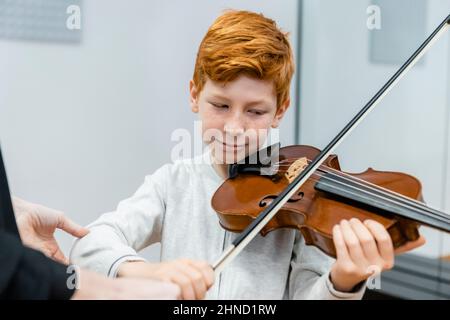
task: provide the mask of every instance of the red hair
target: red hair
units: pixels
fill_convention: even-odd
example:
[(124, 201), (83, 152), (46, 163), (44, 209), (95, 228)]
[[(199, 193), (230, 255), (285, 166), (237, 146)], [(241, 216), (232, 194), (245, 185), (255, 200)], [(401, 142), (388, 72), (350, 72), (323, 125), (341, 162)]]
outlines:
[(231, 10), (218, 17), (208, 30), (199, 47), (196, 60), (193, 78), (196, 87), (199, 93), (208, 78), (214, 81), (225, 82), (231, 81), (243, 74), (259, 79), (273, 81), (277, 99), (278, 106), (284, 103), (289, 97), (290, 82), (294, 71), (293, 53), (289, 42), (287, 38), (288, 34), (281, 31), (274, 21), (259, 14), (247, 11), (239, 11)]

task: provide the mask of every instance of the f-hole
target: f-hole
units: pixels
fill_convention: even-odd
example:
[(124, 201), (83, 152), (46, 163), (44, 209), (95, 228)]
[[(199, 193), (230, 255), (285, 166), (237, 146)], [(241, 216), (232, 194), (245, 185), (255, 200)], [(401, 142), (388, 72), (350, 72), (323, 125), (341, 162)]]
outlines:
[[(278, 197), (275, 195), (270, 195), (265, 197), (259, 202), (259, 207), (265, 207), (274, 199)], [(300, 191), (298, 192), (287, 201), (290, 202), (297, 202), (301, 200), (304, 196), (304, 193)]]

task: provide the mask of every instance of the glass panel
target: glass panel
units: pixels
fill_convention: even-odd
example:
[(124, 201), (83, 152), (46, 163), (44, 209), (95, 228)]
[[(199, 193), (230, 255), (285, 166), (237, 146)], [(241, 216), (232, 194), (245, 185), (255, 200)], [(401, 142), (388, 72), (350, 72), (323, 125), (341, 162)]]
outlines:
[[(299, 115), (298, 138), (300, 143), (323, 147), (369, 100), (394, 73), (407, 58), (406, 52), (412, 53), (450, 12), (450, 3), (419, 0), (404, 5), (406, 1), (360, 1), (304, 0), (301, 7), (299, 77)], [(450, 97), (448, 93), (450, 74), (450, 34), (446, 33), (436, 44), (421, 63), (412, 69), (338, 149), (337, 153), (343, 170), (349, 172), (361, 172), (372, 166), (375, 170), (398, 171), (413, 175), (422, 182), (424, 200), (434, 208), (450, 212), (450, 203), (448, 198), (450, 158), (449, 147)], [(426, 245), (407, 254), (398, 256), (395, 269), (382, 277), (381, 292), (403, 298), (450, 298), (450, 282), (449, 266), (450, 244), (450, 235), (423, 226), (420, 231), (427, 239)], [(382, 20), (374, 22), (377, 17)]]

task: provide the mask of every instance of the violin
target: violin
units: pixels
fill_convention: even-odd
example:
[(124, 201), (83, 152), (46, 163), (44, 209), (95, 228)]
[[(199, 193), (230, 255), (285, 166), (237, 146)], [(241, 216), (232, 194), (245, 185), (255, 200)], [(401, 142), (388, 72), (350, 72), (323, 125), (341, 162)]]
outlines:
[[(382, 224), (388, 231), (396, 248), (407, 242), (415, 240), (419, 237), (418, 226), (424, 224), (450, 233), (450, 216), (444, 213), (426, 206), (422, 201), (420, 182), (415, 178), (404, 173), (394, 172), (382, 172), (371, 169), (358, 174), (345, 173), (340, 170), (338, 158), (332, 153), (337, 147), (364, 119), (426, 52), (450, 27), (450, 15), (448, 15), (431, 34), (374, 96), (322, 150), (307, 146), (291, 146), (268, 151), (268, 157), (252, 155), (252, 163), (237, 163), (229, 167), (229, 178), (221, 185), (212, 198), (212, 207), (217, 211), (221, 225), (226, 229), (240, 233), (212, 266), (215, 273), (219, 274), (248, 244), (259, 233), (264, 235), (273, 230), (286, 227), (299, 229), (305, 238), (305, 242), (316, 246), (328, 255), (336, 256), (331, 233), (332, 227), (343, 219), (358, 218), (362, 220), (372, 219)], [(274, 162), (272, 153), (277, 156)]]
[[(259, 231), (264, 237), (268, 232), (281, 228), (294, 228), (301, 232), (307, 245), (314, 245), (330, 256), (336, 257), (332, 231), (334, 225), (345, 219), (357, 218), (363, 221), (367, 219), (375, 220), (384, 226), (390, 235), (395, 248), (402, 246), (407, 242), (417, 240), (419, 236), (418, 227), (424, 225), (450, 232), (450, 216), (428, 207), (423, 203), (421, 182), (413, 176), (399, 172), (377, 171), (370, 168), (361, 173), (346, 173), (341, 170), (337, 155), (331, 155), (326, 160), (283, 206), (273, 218)], [(267, 207), (320, 152), (316, 147), (301, 145), (294, 145), (281, 148), (276, 144), (258, 153), (267, 156), (261, 160), (262, 156), (254, 155), (248, 157), (240, 164), (229, 165), (229, 177), (215, 192), (211, 202), (213, 209), (217, 212), (221, 226), (228, 231), (241, 232)], [(251, 158), (257, 158), (257, 163), (252, 164)]]

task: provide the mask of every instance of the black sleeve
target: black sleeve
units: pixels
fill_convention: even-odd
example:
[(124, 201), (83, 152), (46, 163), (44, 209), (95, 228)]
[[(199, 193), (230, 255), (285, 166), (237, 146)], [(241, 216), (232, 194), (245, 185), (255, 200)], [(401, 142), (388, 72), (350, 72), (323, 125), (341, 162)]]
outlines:
[(0, 299), (69, 299), (73, 294), (75, 289), (68, 289), (67, 281), (71, 274), (66, 273), (67, 267), (61, 264), (55, 262), (36, 250), (25, 247), (16, 236), (6, 232), (0, 232), (0, 264), (1, 268), (0, 277)]
[(1, 150), (0, 151), (0, 230), (6, 231), (16, 235), (19, 239), (20, 237), (16, 223), (14, 212), (6, 174), (5, 168), (3, 162)]

